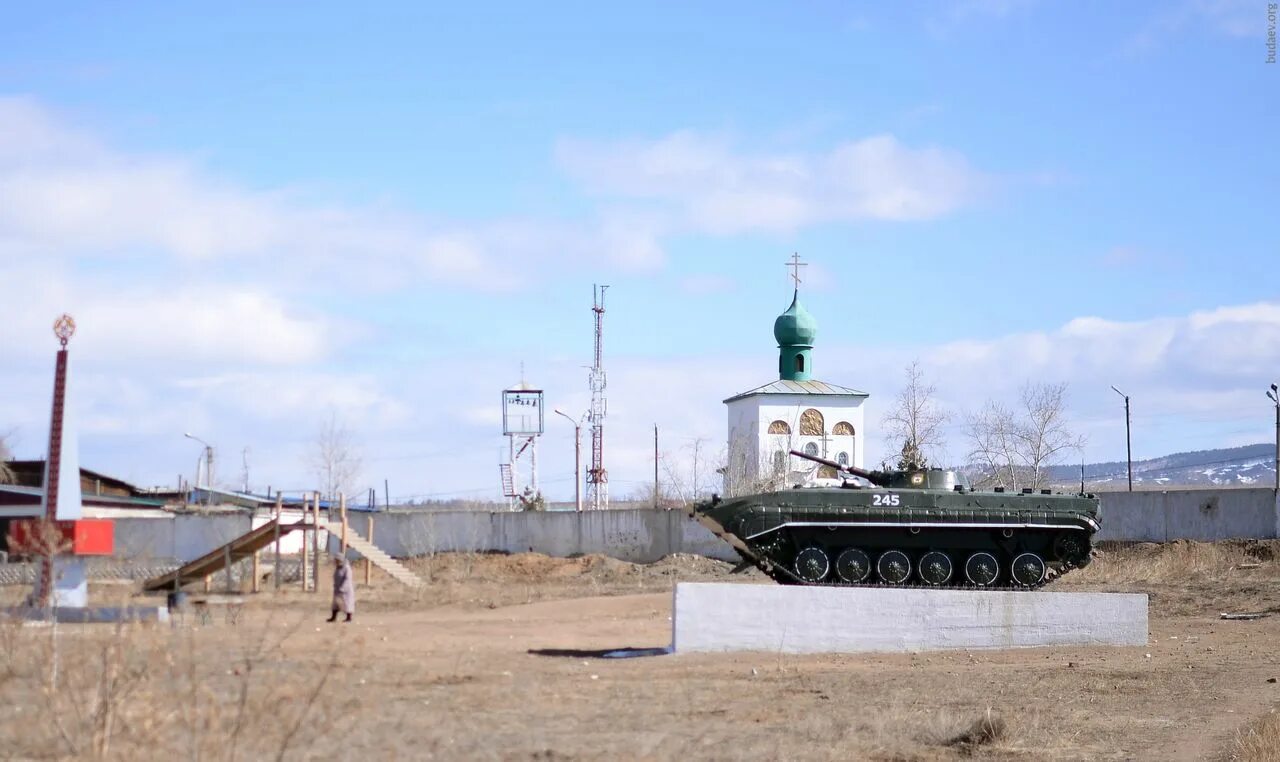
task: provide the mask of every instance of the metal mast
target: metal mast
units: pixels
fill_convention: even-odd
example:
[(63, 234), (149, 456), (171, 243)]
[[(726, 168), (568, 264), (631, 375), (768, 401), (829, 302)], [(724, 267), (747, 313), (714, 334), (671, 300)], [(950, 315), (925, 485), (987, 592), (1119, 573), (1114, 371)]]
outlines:
[(594, 359), (590, 375), (590, 387), (592, 395), (588, 418), (591, 425), (591, 465), (586, 475), (589, 509), (598, 510), (608, 509), (608, 476), (603, 457), (603, 424), (607, 412), (606, 377), (602, 361), (603, 318), (605, 310), (605, 293), (607, 285), (593, 286), (594, 340)]

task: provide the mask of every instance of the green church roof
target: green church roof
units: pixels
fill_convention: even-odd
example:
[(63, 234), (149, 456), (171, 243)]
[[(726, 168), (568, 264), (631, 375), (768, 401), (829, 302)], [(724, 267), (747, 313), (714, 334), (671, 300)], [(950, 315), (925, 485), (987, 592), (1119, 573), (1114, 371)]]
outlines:
[(866, 392), (815, 380), (803, 381), (780, 379), (730, 397), (722, 402), (729, 403), (744, 398), (757, 395), (819, 395), (853, 397), (865, 398), (869, 396)]
[(798, 292), (795, 293), (790, 307), (775, 320), (774, 329), (774, 335), (780, 347), (785, 346), (795, 346), (808, 347), (813, 345), (817, 330), (817, 324), (814, 318), (798, 301)]

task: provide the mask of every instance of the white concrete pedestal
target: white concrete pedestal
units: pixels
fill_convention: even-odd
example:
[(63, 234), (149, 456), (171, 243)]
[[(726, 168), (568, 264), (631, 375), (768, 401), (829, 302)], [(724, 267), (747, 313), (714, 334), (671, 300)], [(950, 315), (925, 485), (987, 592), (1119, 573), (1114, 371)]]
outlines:
[[(71, 556), (59, 555), (52, 558), (53, 586), (48, 596), (52, 604), (57, 607), (80, 608), (87, 606), (88, 598), (87, 575), (84, 558)], [(33, 596), (36, 601), (45, 600), (45, 592), (42, 588), (42, 582), (38, 568)]]
[(954, 590), (785, 586), (761, 584), (681, 583), (676, 585), (673, 621), (673, 647), (676, 652), (757, 651), (796, 653), (839, 652), (882, 652), (1082, 645), (1141, 646), (1148, 642), (1148, 597), (1144, 594)]

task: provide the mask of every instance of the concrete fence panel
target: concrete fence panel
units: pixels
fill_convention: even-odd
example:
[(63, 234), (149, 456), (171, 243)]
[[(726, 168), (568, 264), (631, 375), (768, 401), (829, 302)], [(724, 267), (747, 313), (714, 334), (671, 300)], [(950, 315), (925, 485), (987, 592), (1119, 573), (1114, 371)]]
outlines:
[(1274, 538), (1276, 520), (1274, 493), (1268, 489), (1236, 489), (1216, 491), (1203, 490), (1170, 492), (1166, 493), (1166, 524), (1168, 528), (1167, 540), (1186, 539), (1209, 541), (1236, 538)]
[(673, 511), (669, 513), (673, 524), (672, 536), (677, 539), (675, 551), (735, 562), (741, 560), (736, 552), (725, 542), (699, 523), (681, 512)]
[(1100, 516), (1102, 526), (1094, 541), (1118, 540), (1126, 541), (1165, 542), (1168, 533), (1166, 519), (1164, 492), (1105, 493), (1101, 495)]
[(1277, 526), (1280, 516), (1275, 492), (1270, 489), (1206, 489), (1198, 490), (1111, 492), (1100, 494), (1102, 526), (1096, 540), (1166, 542), (1181, 539), (1208, 541), (1238, 538), (1277, 538)]
[(114, 520), (114, 536), (115, 542), (114, 555), (120, 558), (139, 561), (168, 561), (175, 558), (174, 528), (175, 524), (173, 517), (167, 516), (152, 518), (123, 518)]
[(583, 521), (583, 542), (581, 553), (598, 553), (629, 561), (646, 563), (655, 561), (670, 553), (671, 541), (665, 512), (649, 510), (589, 511), (581, 514)]
[(521, 513), (492, 514), (492, 534), (489, 544), (485, 549), (512, 553), (537, 552), (560, 557), (565, 557), (581, 552), (582, 542), (582, 527), (577, 513), (565, 512), (541, 513)]
[(174, 555), (177, 559), (185, 562), (201, 557), (210, 551), (227, 543), (237, 537), (250, 531), (252, 521), (250, 515), (179, 515), (174, 518)]
[(351, 512), (348, 516), (349, 527), (362, 537), (368, 537), (368, 521), (372, 517), (374, 524), (374, 543), (394, 557), (405, 557), (427, 555), (439, 552), (465, 552), (490, 550), (491, 514), (478, 512), (399, 512), (370, 514)]

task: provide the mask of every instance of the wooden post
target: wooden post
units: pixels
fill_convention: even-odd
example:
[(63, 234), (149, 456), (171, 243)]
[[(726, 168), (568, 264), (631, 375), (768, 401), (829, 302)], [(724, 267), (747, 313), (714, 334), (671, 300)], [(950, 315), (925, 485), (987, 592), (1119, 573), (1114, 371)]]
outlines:
[(342, 530), (341, 529), (340, 551), (344, 558), (346, 556), (347, 546), (348, 517), (347, 512), (346, 499), (345, 494), (340, 497), (340, 514)]
[(251, 590), (254, 594), (260, 592), (260, 550), (255, 550), (252, 557), (252, 575)]
[(307, 592), (307, 575), (309, 567), (309, 545), (307, 524), (309, 511), (309, 498), (304, 497), (302, 507), (302, 521), (303, 525), (302, 530), (301, 564), (299, 568), (299, 572), (300, 580), (303, 592)]
[[(366, 556), (364, 560), (364, 582), (366, 586), (370, 585), (371, 577), (371, 560)], [(367, 516), (368, 538), (369, 543), (372, 544), (374, 535), (374, 515), (371, 513)]]
[(210, 593), (212, 584), (211, 580), (212, 576), (208, 574), (204, 576), (203, 583), (203, 588), (205, 593)]
[(281, 582), (281, 532), (280, 523), (282, 519), (282, 497), (278, 492), (275, 507), (274, 554), (274, 560), (273, 581), (274, 587), (278, 592)]
[(312, 574), (313, 586), (312, 591), (317, 593), (319, 589), (320, 551), (320, 533), (319, 515), (321, 496), (319, 492), (314, 492), (313, 515), (313, 526), (314, 524), (313, 541)]
[(231, 552), (229, 544), (224, 547), (224, 563), (226, 583), (226, 591), (229, 593), (235, 592), (233, 587)]

